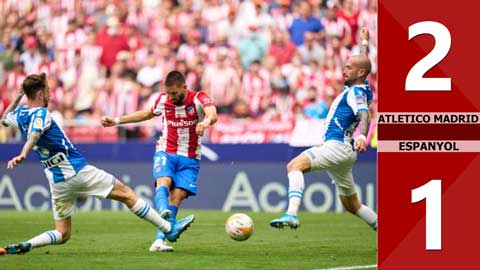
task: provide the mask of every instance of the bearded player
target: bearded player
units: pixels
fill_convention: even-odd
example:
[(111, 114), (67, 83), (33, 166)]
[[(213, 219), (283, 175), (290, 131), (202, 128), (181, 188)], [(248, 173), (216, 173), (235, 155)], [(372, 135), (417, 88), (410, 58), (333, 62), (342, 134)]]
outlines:
[[(156, 150), (153, 160), (153, 177), (156, 188), (153, 200), (157, 211), (161, 213), (162, 217), (169, 218), (171, 222), (175, 222), (179, 206), (186, 197), (197, 195), (197, 178), (199, 170), (201, 139), (206, 129), (217, 121), (217, 111), (212, 101), (203, 91), (197, 92), (187, 90), (184, 76), (178, 71), (171, 71), (165, 78), (165, 92), (160, 94), (151, 109), (143, 110), (119, 117), (102, 117), (101, 124), (106, 127), (149, 120), (156, 116), (161, 116), (164, 126), (162, 133), (156, 144)], [(173, 251), (173, 248), (164, 241), (175, 242), (178, 237), (172, 237), (159, 230), (154, 241), (149, 250), (154, 251)]]

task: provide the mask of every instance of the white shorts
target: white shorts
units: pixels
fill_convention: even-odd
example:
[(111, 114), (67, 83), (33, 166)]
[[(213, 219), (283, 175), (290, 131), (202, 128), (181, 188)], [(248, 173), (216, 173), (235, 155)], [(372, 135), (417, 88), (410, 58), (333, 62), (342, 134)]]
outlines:
[(110, 174), (91, 165), (87, 165), (74, 176), (61, 182), (55, 183), (50, 182), (50, 186), (52, 197), (52, 207), (55, 220), (61, 220), (70, 217), (73, 213), (75, 205), (75, 202), (78, 197), (95, 196), (102, 199), (106, 198), (110, 193), (114, 186), (116, 178)]
[(347, 143), (344, 143), (333, 140), (325, 142), (319, 147), (313, 147), (306, 150), (303, 153), (307, 155), (311, 162), (311, 171), (326, 171), (330, 177), (334, 180), (338, 193), (345, 196), (349, 196), (356, 192), (353, 178), (352, 169), (357, 157), (357, 153), (353, 150), (351, 145)]

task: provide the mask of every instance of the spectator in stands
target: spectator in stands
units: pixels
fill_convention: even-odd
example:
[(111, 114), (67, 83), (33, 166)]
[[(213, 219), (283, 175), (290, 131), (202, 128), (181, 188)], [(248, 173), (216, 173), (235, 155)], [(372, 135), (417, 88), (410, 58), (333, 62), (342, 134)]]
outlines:
[(82, 70), (81, 69), (81, 56), (79, 51), (76, 51), (74, 57), (74, 58), (70, 66), (69, 66), (65, 69), (59, 74), (61, 80), (66, 91), (71, 91), (75, 99), (77, 97), (78, 89), (77, 87), (78, 85)]
[(200, 39), (202, 44), (204, 44), (208, 42), (207, 38), (208, 36), (208, 26), (207, 21), (203, 20), (200, 11), (195, 11), (193, 14), (193, 29), (199, 33), (201, 38)]
[(343, 0), (342, 2), (342, 6), (339, 12), (338, 11), (338, 16), (346, 21), (350, 27), (351, 32), (351, 42), (349, 47), (357, 44), (357, 33), (359, 29), (358, 20), (359, 14), (357, 10), (356, 12), (354, 5), (353, 0)]
[(327, 56), (326, 59), (325, 64), (323, 68), (323, 72), (325, 77), (326, 83), (331, 85), (335, 88), (333, 89), (337, 89), (341, 88), (341, 85), (343, 81), (343, 73), (341, 68), (335, 64), (335, 62), (333, 56)]
[(161, 81), (164, 75), (161, 67), (157, 65), (155, 55), (151, 52), (148, 56), (147, 61), (147, 65), (141, 68), (138, 73), (137, 76), (137, 81), (145, 86), (150, 87), (155, 83)]
[[(102, 47), (96, 44), (95, 43), (95, 35), (97, 35), (93, 32), (91, 32), (87, 34), (87, 38), (85, 44), (80, 48), (80, 52), (83, 66), (96, 70), (101, 70), (102, 68), (100, 64), (100, 58), (102, 54)], [(102, 74), (103, 76), (103, 72), (101, 72)]]
[(307, 1), (302, 1), (299, 5), (299, 17), (295, 18), (289, 30), (291, 35), (292, 40), (297, 47), (303, 44), (304, 34), (306, 32), (312, 32), (316, 34), (315, 38), (318, 40), (322, 40), (324, 36), (324, 27), (318, 18), (312, 17), (312, 9), (310, 3)]
[(57, 71), (57, 67), (55, 62), (51, 61), (51, 59), (49, 56), (48, 51), (44, 48), (43, 48), (39, 51), (41, 59), (37, 66), (35, 68), (33, 72), (38, 74), (45, 73), (49, 76), (56, 76)]
[(192, 32), (187, 33), (186, 38), (186, 42), (179, 47), (177, 55), (177, 59), (185, 61), (189, 67), (193, 67), (200, 56), (201, 57), (205, 53), (207, 49), (206, 45), (201, 43), (202, 36), (200, 32), (195, 30), (190, 31)]
[(25, 40), (24, 45), (26, 49), (26, 51), (21, 54), (19, 60), (23, 62), (25, 67), (25, 71), (27, 74), (35, 72), (37, 68), (41, 61), (41, 56), (38, 50), (38, 43), (35, 37), (33, 36), (28, 36)]
[[(303, 107), (304, 115), (310, 118), (317, 119), (322, 119), (326, 118), (328, 111), (329, 107), (329, 103), (328, 105), (326, 101), (327, 100), (319, 99), (317, 95), (317, 91), (314, 87), (310, 87), (308, 90), (307, 95), (307, 100), (304, 102)], [(332, 94), (328, 95), (327, 95), (329, 100), (330, 98), (331, 100)]]
[(272, 42), (268, 50), (268, 55), (275, 57), (277, 64), (282, 65), (286, 64), (291, 62), (291, 59), (296, 49), (295, 45), (291, 42), (289, 36), (288, 32), (283, 32), (278, 30), (274, 30), (272, 34)]
[(295, 93), (298, 89), (300, 85), (302, 74), (304, 71), (306, 67), (302, 62), (302, 58), (298, 52), (294, 52), (296, 53), (293, 55), (291, 63), (283, 65), (281, 68), (281, 73), (286, 79), (289, 86), (293, 93)]
[(110, 70), (112, 66), (116, 60), (117, 53), (123, 50), (129, 51), (129, 49), (127, 37), (121, 31), (118, 18), (116, 17), (110, 17), (107, 21), (107, 25), (97, 33), (97, 43), (102, 49), (102, 54), (100, 58), (100, 63)]
[(242, 38), (242, 30), (240, 24), (238, 19), (237, 21), (237, 8), (233, 5), (229, 7), (229, 11), (226, 19), (224, 19), (217, 24), (217, 27), (216, 31), (222, 35), (226, 35), (229, 46), (235, 46), (239, 43)]
[(287, 120), (294, 118), (294, 110), (296, 106), (296, 101), (294, 96), (291, 92), (287, 82), (285, 78), (282, 79), (275, 83), (273, 88), (274, 90), (272, 95), (270, 99), (270, 104), (273, 105), (274, 110), (278, 115), (280, 119)]
[[(14, 42), (11, 37), (11, 30), (6, 28), (3, 32), (2, 42), (0, 45), (0, 66), (1, 64), (0, 70), (1, 68), (3, 72), (6, 72), (14, 69), (15, 65), (15, 59), (16, 53), (14, 49), (15, 49)], [(0, 78), (3, 82), (5, 78), (5, 75), (4, 75)]]
[(154, 47), (154, 52), (156, 56), (156, 61), (157, 65), (161, 68), (162, 72), (162, 74), (165, 74), (170, 70), (174, 68), (176, 60), (182, 60), (180, 59), (175, 58), (174, 51), (173, 53), (172, 48), (167, 45), (156, 45), (158, 46)]
[(242, 88), (240, 96), (243, 99), (248, 102), (251, 113), (256, 116), (263, 112), (268, 104), (268, 99), (271, 93), (271, 87), (270, 76), (266, 71), (262, 69), (260, 61), (256, 60), (251, 63), (249, 70), (243, 75), (242, 80)]
[(290, 10), (291, 1), (289, 0), (278, 0), (276, 1), (271, 3), (270, 8), (270, 12), (276, 28), (281, 31), (288, 31), (294, 19), (293, 13)]
[(242, 61), (242, 65), (244, 69), (248, 69), (253, 61), (260, 61), (264, 56), (267, 50), (268, 46), (267, 41), (263, 40), (257, 31), (259, 27), (257, 23), (252, 23), (249, 27), (250, 33), (249, 37), (240, 41), (238, 48)]
[(344, 18), (338, 17), (338, 7), (334, 0), (328, 0), (327, 3), (327, 15), (322, 19), (322, 23), (325, 27), (325, 30), (327, 38), (330, 36), (339, 36), (341, 39), (341, 44), (345, 46), (352, 46), (352, 37), (350, 25), (348, 23)]
[(253, 17), (249, 19), (251, 24), (256, 24), (258, 27), (257, 31), (259, 36), (269, 44), (270, 44), (271, 40), (271, 33), (274, 28), (274, 23), (273, 19), (269, 13), (264, 11), (266, 10), (267, 6), (264, 0), (253, 0), (255, 8), (255, 12)]
[(207, 94), (210, 97), (214, 100), (217, 108), (217, 112), (221, 114), (231, 114), (233, 102), (236, 100), (240, 93), (240, 78), (238, 74), (231, 66), (226, 63), (226, 59), (228, 52), (225, 48), (224, 50), (219, 50), (216, 63), (207, 65), (202, 80), (202, 88)]
[(210, 1), (205, 1), (205, 5), (201, 12), (201, 21), (206, 25), (207, 29), (206, 42), (209, 43), (214, 43), (218, 38), (218, 24), (220, 23), (228, 17), (229, 7), (227, 3), (223, 1), (215, 0), (208, 0)]
[(24, 63), (20, 60), (16, 62), (14, 70), (9, 72), (6, 74), (5, 85), (6, 94), (9, 101), (9, 102), (13, 100), (14, 100), (15, 94), (22, 82), (26, 77), (27, 75), (24, 68)]
[[(114, 86), (117, 87), (113, 90), (116, 91), (117, 97), (117, 112), (120, 114), (128, 114), (137, 111), (139, 107), (139, 99), (141, 86), (135, 81), (135, 74), (127, 72), (121, 75), (123, 76), (118, 80), (118, 84)], [(133, 126), (123, 126), (118, 128), (120, 137), (127, 139), (138, 138), (140, 134), (140, 128)]]
[(329, 36), (329, 40), (328, 44), (326, 48), (326, 55), (331, 56), (332, 56), (336, 66), (340, 67), (344, 66), (349, 56), (351, 55), (350, 50), (343, 46), (342, 47), (340, 36), (335, 35), (333, 36)]
[(48, 29), (42, 28), (41, 28), (37, 30), (37, 34), (39, 46), (39, 50), (42, 51), (42, 50), (47, 52), (49, 57), (51, 61), (55, 61), (55, 52), (54, 41), (53, 41), (51, 33), (46, 30)]
[(116, 114), (117, 96), (114, 91), (113, 78), (107, 78), (103, 84), (98, 87), (94, 101), (94, 116), (97, 117), (104, 115), (112, 115)]
[(48, 78), (47, 76), (47, 81), (50, 93), (51, 98), (50, 98), (52, 102), (56, 103), (58, 108), (59, 108), (59, 110), (62, 105), (63, 99), (65, 92), (63, 88), (60, 84), (59, 79), (55, 76), (49, 76)]
[(249, 105), (248, 104), (245, 100), (241, 99), (237, 99), (233, 104), (232, 114), (233, 118), (238, 119), (246, 119), (251, 118), (252, 115), (249, 109)]
[(315, 38), (315, 34), (311, 32), (305, 32), (304, 37), (304, 43), (300, 46), (298, 47), (298, 51), (300, 54), (302, 58), (304, 64), (306, 64), (313, 60), (317, 61), (322, 66), (325, 60), (325, 50)]
[(190, 89), (197, 91), (204, 90), (203, 88), (202, 90), (202, 79), (204, 75), (205, 67), (203, 62), (198, 62), (192, 70), (191, 68), (187, 75), (186, 78), (187, 85), (191, 88)]

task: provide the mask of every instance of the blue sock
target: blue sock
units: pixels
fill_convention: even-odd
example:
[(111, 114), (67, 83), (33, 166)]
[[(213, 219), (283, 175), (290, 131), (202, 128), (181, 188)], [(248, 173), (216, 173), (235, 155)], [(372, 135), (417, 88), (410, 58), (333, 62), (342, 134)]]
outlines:
[[(161, 186), (155, 190), (154, 199), (153, 197), (155, 207), (159, 213), (168, 207), (168, 197), (169, 193), (167, 187), (163, 186)], [(157, 232), (156, 239), (165, 240), (165, 233), (159, 230), (157, 230)]]
[(156, 240), (160, 240), (164, 241), (166, 237), (164, 232), (163, 232), (159, 230), (157, 230), (156, 239)]
[(176, 221), (177, 211), (178, 213), (178, 207), (173, 205), (168, 205), (168, 208), (171, 212), (171, 221)]
[(169, 192), (166, 186), (160, 186), (155, 190), (154, 199), (153, 197), (155, 207), (158, 212), (160, 212), (167, 208), (168, 204), (168, 198)]

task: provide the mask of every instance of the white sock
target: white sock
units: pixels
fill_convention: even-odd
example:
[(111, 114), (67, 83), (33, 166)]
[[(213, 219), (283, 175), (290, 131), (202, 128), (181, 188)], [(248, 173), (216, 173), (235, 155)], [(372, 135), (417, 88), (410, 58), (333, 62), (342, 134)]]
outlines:
[(302, 172), (300, 171), (293, 171), (288, 174), (289, 182), (289, 192), (288, 190), (289, 203), (287, 211), (287, 214), (296, 216), (298, 213), (299, 208), (302, 200), (304, 187), (304, 177)]
[(166, 233), (170, 232), (171, 226), (170, 222), (169, 222), (165, 220), (153, 209), (142, 199), (140, 197), (135, 204), (134, 204), (130, 210), (134, 213), (139, 217), (151, 223), (157, 227), (157, 228)]
[(377, 230), (377, 214), (371, 209), (365, 205), (362, 204), (362, 205), (356, 214), (358, 216), (363, 220), (370, 226), (375, 230)]
[(53, 231), (47, 231), (27, 241), (27, 242), (31, 244), (33, 249), (34, 248), (39, 247), (47, 245), (59, 244), (62, 243), (62, 235), (59, 231), (55, 230), (51, 230)]

